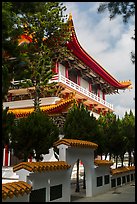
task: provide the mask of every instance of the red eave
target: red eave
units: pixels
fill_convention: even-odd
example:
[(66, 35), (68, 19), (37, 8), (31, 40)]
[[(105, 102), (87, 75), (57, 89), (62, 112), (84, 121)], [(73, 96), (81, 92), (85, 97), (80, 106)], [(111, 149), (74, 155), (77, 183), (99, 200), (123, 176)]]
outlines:
[(123, 85), (120, 83), (115, 79), (100, 66), (93, 58), (89, 56), (81, 46), (78, 41), (76, 36), (74, 32), (72, 32), (72, 40), (70, 41), (66, 44), (68, 49), (77, 57), (91, 69), (100, 76), (107, 82), (114, 87), (116, 87), (118, 89), (123, 89), (128, 87), (130, 85)]

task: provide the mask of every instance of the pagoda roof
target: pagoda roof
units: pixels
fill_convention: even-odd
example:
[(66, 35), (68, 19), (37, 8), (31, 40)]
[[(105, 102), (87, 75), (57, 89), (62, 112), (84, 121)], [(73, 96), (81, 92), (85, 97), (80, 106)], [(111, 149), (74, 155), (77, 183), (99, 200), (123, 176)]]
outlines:
[(71, 33), (71, 40), (66, 44), (68, 49), (72, 52), (72, 54), (76, 56), (79, 59), (86, 65), (95, 73), (97, 74), (103, 79), (107, 82), (114, 87), (118, 89), (122, 89), (131, 88), (131, 82), (130, 80), (126, 81), (121, 81), (123, 82), (118, 81), (111, 75), (96, 61), (83, 49), (78, 40), (76, 34), (74, 27), (73, 20), (72, 21), (72, 16), (70, 13), (69, 20), (69, 29)]
[[(88, 67), (89, 67), (89, 69), (100, 77), (109, 84), (116, 89), (130, 89), (132, 88), (132, 84), (130, 80), (124, 81), (119, 81), (117, 80), (110, 74), (92, 57), (83, 49), (78, 40), (76, 34), (74, 27), (73, 20), (72, 21), (72, 16), (70, 13), (68, 21), (69, 23), (69, 30), (71, 34), (71, 36), (70, 41), (67, 41), (66, 46), (71, 52), (75, 57), (76, 57), (83, 63)], [(28, 43), (32, 42), (32, 35), (22, 34), (19, 40), (19, 45), (25, 42)], [(44, 37), (43, 41), (46, 40)]]
[[(72, 98), (65, 99), (61, 99), (57, 104), (46, 105), (44, 106), (40, 106), (41, 111), (50, 115), (55, 114), (57, 114), (65, 110), (69, 110), (68, 109), (74, 101), (74, 100), (73, 96)], [(9, 108), (8, 113), (12, 113), (15, 114), (15, 117), (18, 118), (26, 117), (33, 112), (34, 112), (34, 107), (29, 107), (31, 108), (18, 108), (10, 109)]]

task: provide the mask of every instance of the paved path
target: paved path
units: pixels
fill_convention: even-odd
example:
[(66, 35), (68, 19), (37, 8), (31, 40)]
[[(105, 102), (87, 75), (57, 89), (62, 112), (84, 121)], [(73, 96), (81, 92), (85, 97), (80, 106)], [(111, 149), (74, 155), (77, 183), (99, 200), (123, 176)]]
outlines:
[(92, 197), (85, 197), (85, 190), (81, 189), (81, 192), (79, 193), (77, 193), (73, 191), (71, 198), (71, 202), (135, 202), (135, 182), (133, 182), (122, 186), (115, 189), (110, 190), (109, 192)]

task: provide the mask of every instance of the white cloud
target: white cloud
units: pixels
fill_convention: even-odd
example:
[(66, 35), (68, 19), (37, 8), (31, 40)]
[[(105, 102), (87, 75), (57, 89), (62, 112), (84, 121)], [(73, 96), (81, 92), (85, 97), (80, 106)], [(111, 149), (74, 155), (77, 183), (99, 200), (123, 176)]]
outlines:
[(133, 89), (129, 91), (129, 90), (124, 91), (119, 91), (120, 94), (112, 95), (107, 97), (107, 101), (114, 105), (115, 113), (121, 117), (125, 114), (125, 111), (132, 109), (135, 114), (135, 102), (133, 99), (135, 96), (135, 86), (134, 88), (135, 80), (135, 66), (131, 63), (130, 54), (131, 51), (134, 50), (134, 41), (130, 39), (133, 36), (135, 27), (134, 23), (134, 17), (127, 25), (123, 24), (122, 18), (119, 16), (110, 22), (108, 13), (98, 14), (97, 9), (99, 2), (64, 2), (67, 8), (67, 14), (72, 13), (73, 20), (76, 33), (79, 42), (84, 49), (90, 55), (107, 71), (115, 78), (118, 80), (128, 80), (130, 79), (133, 83)]

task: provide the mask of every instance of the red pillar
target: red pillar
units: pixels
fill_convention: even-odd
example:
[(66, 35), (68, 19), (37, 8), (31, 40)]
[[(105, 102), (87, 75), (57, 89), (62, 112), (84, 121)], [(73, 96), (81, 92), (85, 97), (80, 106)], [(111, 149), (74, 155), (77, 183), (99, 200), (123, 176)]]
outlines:
[(59, 70), (58, 69), (58, 62), (56, 62), (55, 67), (51, 70), (56, 74), (58, 74)]
[(103, 100), (105, 100), (105, 93), (103, 91)]
[(65, 69), (65, 77), (68, 78), (68, 66), (66, 66)]
[(33, 156), (29, 155), (28, 160), (28, 162), (32, 162), (32, 157)]
[(92, 85), (93, 84), (89, 83), (89, 92), (92, 92)]
[(4, 166), (8, 166), (8, 154), (9, 150), (8, 149), (8, 145), (5, 145), (4, 152), (5, 156), (4, 161)]
[(90, 104), (89, 107), (90, 110), (92, 110), (93, 106), (93, 104)]
[(79, 74), (77, 77), (77, 83), (80, 87), (81, 82), (80, 84), (81, 81), (81, 78)]
[(8, 97), (8, 101), (12, 101), (12, 93), (10, 93)]
[(100, 89), (98, 89), (98, 97), (100, 97)]
[(101, 108), (98, 108), (98, 114), (100, 114), (101, 110)]

